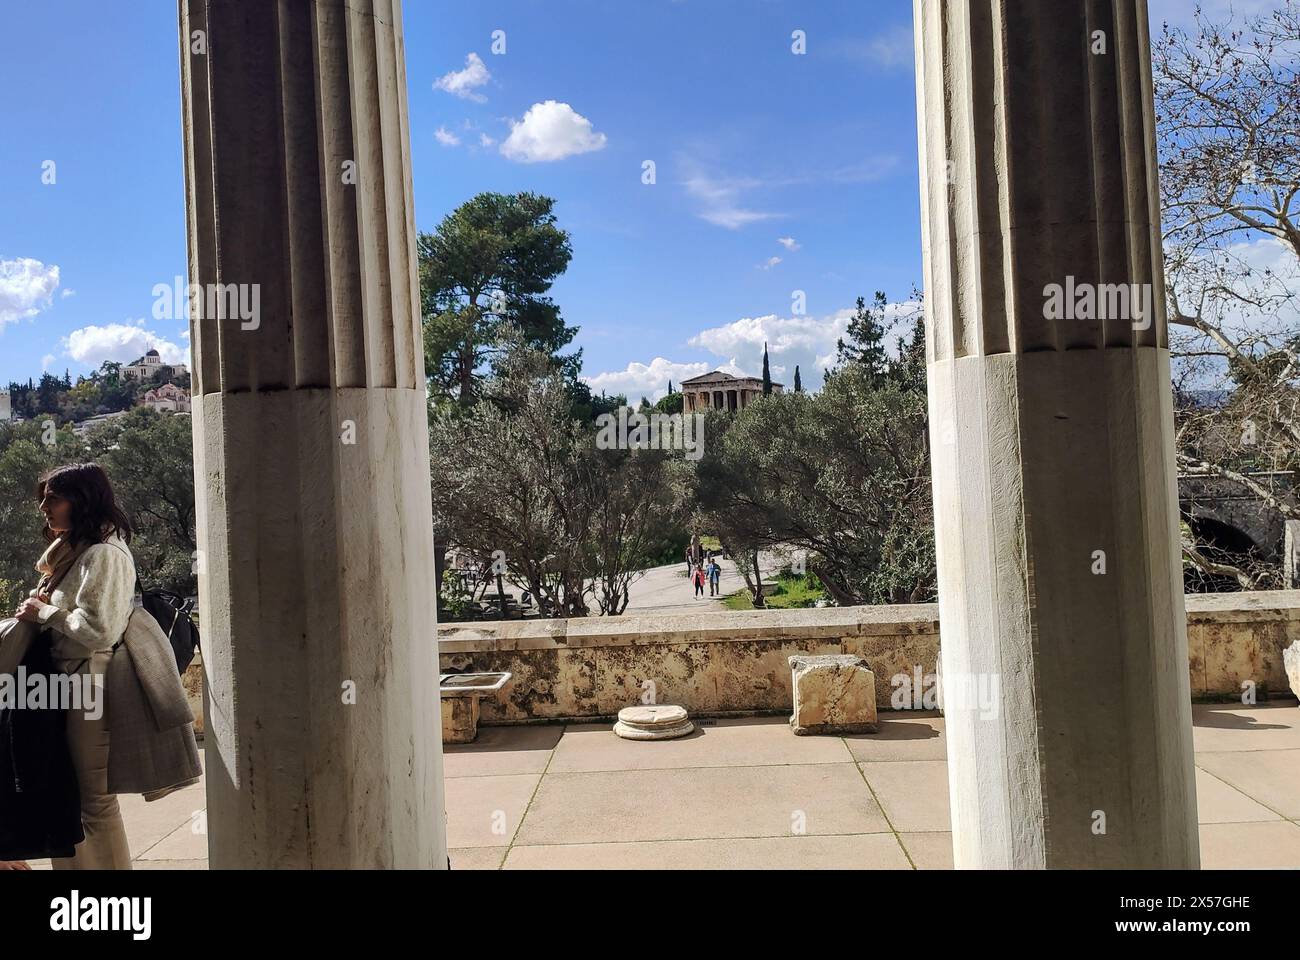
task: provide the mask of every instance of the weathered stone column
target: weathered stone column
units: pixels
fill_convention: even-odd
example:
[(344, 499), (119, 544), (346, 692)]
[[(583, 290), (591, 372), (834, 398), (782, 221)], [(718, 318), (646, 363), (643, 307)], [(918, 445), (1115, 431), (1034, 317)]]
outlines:
[(446, 867), (427, 433), (400, 0), (179, 0), (191, 284), (203, 284), (205, 296), (191, 323), (206, 704), (206, 757), (210, 861), (212, 868)]
[[(929, 353), (929, 382), (948, 758), (955, 860), (958, 867), (1195, 867), (1199, 864), (1184, 607), (1182, 590), (1146, 3), (1141, 0), (915, 0)], [(1143, 316), (1120, 290), (1102, 284), (1138, 284), (1151, 303)]]

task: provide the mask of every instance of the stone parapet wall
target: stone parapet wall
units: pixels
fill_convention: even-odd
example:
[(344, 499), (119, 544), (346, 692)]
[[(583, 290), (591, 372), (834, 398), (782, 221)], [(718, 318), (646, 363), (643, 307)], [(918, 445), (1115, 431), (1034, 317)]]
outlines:
[[(787, 712), (793, 707), (788, 657), (795, 654), (856, 654), (867, 658), (877, 679), (877, 705), (889, 709), (893, 676), (934, 673), (940, 638), (937, 604), (733, 612), (702, 615), (489, 622), (445, 625), (438, 629), (441, 670), (510, 671), (514, 677), (500, 693), (482, 700), (483, 724), (612, 717), (623, 707), (638, 703), (652, 682), (655, 702), (681, 704), (697, 716)], [(1190, 680), (1193, 699), (1240, 696), (1243, 681), (1253, 681), (1260, 695), (1288, 695), (1281, 649), (1300, 638), (1300, 590), (1187, 597)]]
[(1290, 694), (1281, 651), (1300, 640), (1300, 590), (1205, 595), (1190, 595), (1186, 597), (1191, 687), (1194, 699), (1241, 695), (1244, 682), (1252, 681), (1271, 696)]

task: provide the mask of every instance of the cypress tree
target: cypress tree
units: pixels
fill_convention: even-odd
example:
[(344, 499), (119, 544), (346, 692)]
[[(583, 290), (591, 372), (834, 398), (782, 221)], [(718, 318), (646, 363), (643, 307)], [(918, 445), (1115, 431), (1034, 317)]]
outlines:
[(772, 392), (772, 383), (770, 373), (767, 343), (765, 341), (762, 372), (762, 391), (764, 396), (770, 396)]
[(802, 393), (802, 387), (799, 368), (797, 364), (794, 377), (794, 384), (793, 388), (795, 393)]

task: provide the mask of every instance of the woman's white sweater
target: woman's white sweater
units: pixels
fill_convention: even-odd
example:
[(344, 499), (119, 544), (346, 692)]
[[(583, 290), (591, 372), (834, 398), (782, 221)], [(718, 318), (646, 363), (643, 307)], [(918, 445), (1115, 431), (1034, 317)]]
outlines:
[(86, 549), (51, 595), (51, 603), (40, 605), (39, 622), (53, 631), (52, 655), (56, 658), (79, 660), (111, 649), (124, 635), (133, 609), (136, 575), (133, 557), (124, 541), (115, 534), (101, 544), (93, 545)]

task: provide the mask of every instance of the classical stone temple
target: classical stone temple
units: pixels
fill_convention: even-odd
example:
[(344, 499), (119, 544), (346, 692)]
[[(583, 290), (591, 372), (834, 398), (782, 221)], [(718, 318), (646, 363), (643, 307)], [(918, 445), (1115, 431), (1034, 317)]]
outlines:
[[(744, 408), (753, 399), (763, 394), (763, 383), (761, 378), (747, 377), (736, 377), (720, 371), (714, 371), (703, 375), (683, 381), (680, 385), (683, 396), (683, 413), (696, 412), (711, 408), (717, 408), (734, 411)], [(782, 393), (783, 385), (773, 382), (772, 393)]]
[[(931, 432), (944, 678), (1001, 677), (998, 709), (946, 704), (953, 840), (957, 867), (1197, 867), (1198, 859), (1186, 626), (1179, 557), (1170, 380), (1160, 237), (1146, 0), (915, 0)], [(427, 433), (400, 0), (179, 0), (191, 282), (261, 285), (262, 323), (252, 330), (213, 318), (193, 321), (194, 413), (206, 680), (208, 817), (211, 867), (446, 867), (438, 693)], [(1157, 314), (1144, 322), (1047, 319), (1043, 291), (1065, 282), (1151, 284)], [(713, 374), (682, 384), (689, 406), (741, 407), (761, 384)]]

